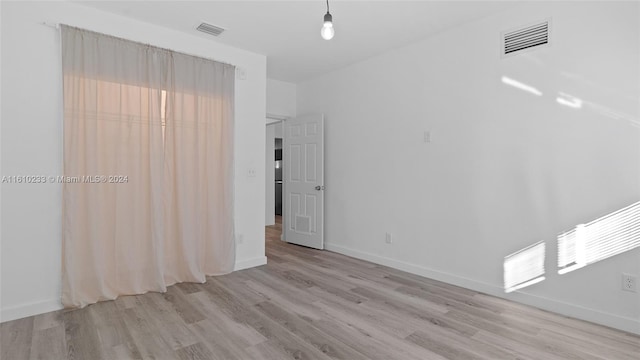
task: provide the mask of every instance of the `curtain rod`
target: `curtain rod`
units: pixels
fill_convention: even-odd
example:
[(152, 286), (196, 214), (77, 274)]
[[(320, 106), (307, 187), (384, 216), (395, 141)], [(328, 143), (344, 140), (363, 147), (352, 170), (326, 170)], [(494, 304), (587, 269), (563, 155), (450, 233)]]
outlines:
[(150, 44), (124, 38), (117, 36), (111, 35), (88, 29), (78, 27), (62, 23), (53, 23), (44, 21), (46, 22), (41, 22), (42, 25), (56, 29), (60, 31), (61, 25), (77, 29), (84, 31), (91, 32), (99, 35), (106, 36), (147, 46), (156, 48), (162, 50), (175, 53), (193, 57), (205, 60), (218, 62), (227, 65), (233, 66), (235, 70), (239, 70), (236, 65), (226, 62), (214, 59), (179, 51), (174, 50)]

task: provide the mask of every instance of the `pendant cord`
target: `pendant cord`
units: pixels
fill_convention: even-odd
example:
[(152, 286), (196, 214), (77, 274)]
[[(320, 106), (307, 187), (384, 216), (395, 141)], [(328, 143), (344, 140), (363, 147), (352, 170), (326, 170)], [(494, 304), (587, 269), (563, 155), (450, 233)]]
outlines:
[(327, 8), (327, 13), (330, 13), (329, 6), (329, 0), (326, 0)]

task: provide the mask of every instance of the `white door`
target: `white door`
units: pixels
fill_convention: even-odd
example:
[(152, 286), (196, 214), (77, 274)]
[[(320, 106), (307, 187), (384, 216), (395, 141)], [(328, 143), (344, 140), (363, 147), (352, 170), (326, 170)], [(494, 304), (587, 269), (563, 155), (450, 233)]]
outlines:
[(302, 116), (284, 121), (284, 127), (283, 178), (284, 182), (283, 211), (283, 233), (285, 242), (292, 243), (323, 250), (324, 240), (323, 236), (324, 214), (324, 143), (324, 118), (322, 114)]

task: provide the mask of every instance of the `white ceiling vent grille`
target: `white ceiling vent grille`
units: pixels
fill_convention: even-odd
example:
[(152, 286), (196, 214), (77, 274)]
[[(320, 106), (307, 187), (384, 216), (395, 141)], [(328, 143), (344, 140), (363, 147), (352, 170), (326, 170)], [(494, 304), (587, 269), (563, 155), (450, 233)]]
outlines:
[(546, 20), (541, 22), (525, 27), (503, 33), (503, 55), (509, 55), (523, 50), (548, 44), (550, 43), (550, 21)]
[(197, 30), (214, 36), (218, 36), (225, 31), (225, 29), (206, 23), (203, 22), (196, 28)]

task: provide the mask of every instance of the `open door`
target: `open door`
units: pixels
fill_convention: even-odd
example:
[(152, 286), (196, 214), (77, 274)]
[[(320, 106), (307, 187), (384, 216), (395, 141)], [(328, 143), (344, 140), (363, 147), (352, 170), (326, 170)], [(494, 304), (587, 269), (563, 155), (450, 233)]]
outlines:
[(319, 249), (324, 249), (324, 125), (324, 118), (322, 114), (313, 114), (287, 120), (283, 123), (284, 141), (284, 170), (283, 233), (285, 241), (291, 243)]

